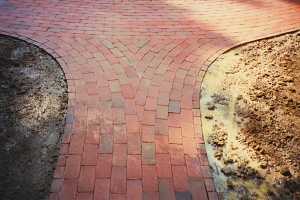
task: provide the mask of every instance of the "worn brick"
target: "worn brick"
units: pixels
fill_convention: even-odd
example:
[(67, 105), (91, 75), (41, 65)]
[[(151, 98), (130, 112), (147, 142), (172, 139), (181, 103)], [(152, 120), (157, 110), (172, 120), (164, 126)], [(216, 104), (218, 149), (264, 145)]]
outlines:
[(181, 112), (181, 108), (180, 103), (179, 101), (172, 101), (172, 99), (169, 103), (169, 112), (172, 113), (180, 113)]
[(137, 116), (135, 115), (128, 115), (126, 116), (126, 120), (127, 132), (130, 133), (139, 133), (140, 129), (140, 127)]
[(189, 189), (191, 192), (194, 200), (195, 199), (208, 200), (207, 193), (205, 187), (204, 181), (200, 180), (195, 180), (193, 181), (189, 181)]
[(159, 192), (143, 192), (143, 200), (159, 200)]
[(113, 133), (113, 137), (114, 143), (119, 143), (119, 144), (123, 143), (127, 143), (127, 136), (126, 125), (114, 125)]
[(141, 147), (142, 149), (141, 141), (141, 137), (139, 133), (129, 133), (128, 136), (128, 154), (141, 154)]
[(173, 178), (174, 183), (174, 187), (176, 191), (186, 191), (188, 188), (188, 184), (187, 171), (185, 166), (177, 165), (179, 166), (172, 166)]
[(156, 117), (160, 119), (168, 119), (168, 108), (167, 106), (163, 106), (159, 105), (161, 106), (157, 106), (157, 112)]
[(95, 178), (95, 166), (82, 166), (81, 168), (80, 175), (78, 183), (78, 192), (90, 192), (94, 190)]
[(158, 119), (156, 120), (155, 129), (155, 134), (160, 135), (164, 135), (168, 136), (168, 120), (162, 119)]
[(85, 143), (84, 148), (81, 164), (84, 165), (96, 165), (97, 159), (98, 145), (92, 144), (86, 144)]
[(110, 180), (108, 179), (96, 179), (95, 183), (94, 200), (109, 200), (110, 198)]
[(112, 135), (101, 135), (101, 140), (99, 148), (100, 148), (100, 153), (112, 153), (113, 151), (113, 139)]
[(155, 159), (155, 144), (153, 143), (143, 143), (142, 146), (142, 163), (145, 164), (155, 164), (156, 160)]
[(197, 156), (193, 156), (193, 157), (186, 155), (185, 154), (185, 158), (187, 169), (187, 173), (190, 178), (201, 178), (202, 176), (200, 166), (200, 162)]
[(143, 200), (142, 183), (142, 181), (140, 180), (128, 180), (127, 183), (127, 199), (134, 200)]
[(111, 183), (111, 192), (114, 193), (123, 194), (121, 193), (126, 193), (126, 167), (117, 166), (113, 166), (112, 170)]
[(181, 145), (175, 144), (171, 144), (170, 147), (170, 153), (171, 161), (172, 165), (184, 165), (185, 163), (184, 157), (183, 146)]
[(76, 180), (71, 179), (69, 180), (64, 180), (62, 188), (60, 192), (59, 193), (58, 197), (59, 197), (58, 199), (70, 200), (74, 200), (76, 197), (76, 189), (77, 191), (76, 186), (77, 188)]
[(112, 154), (99, 154), (96, 167), (96, 177), (99, 178), (109, 178), (111, 176), (112, 162)]
[(69, 149), (69, 154), (82, 154), (83, 150), (84, 142), (84, 135), (82, 134), (73, 134), (71, 137), (71, 139)]
[(66, 167), (64, 173), (64, 177), (67, 178), (77, 178), (79, 176), (80, 168), (81, 157), (76, 155), (70, 155), (72, 156), (68, 156), (66, 162)]
[(155, 111), (144, 111), (143, 119), (142, 123), (146, 125), (155, 125)]
[(153, 98), (147, 97), (145, 106), (145, 110), (150, 111), (156, 110), (157, 105), (157, 101), (156, 98)]
[(142, 126), (142, 141), (145, 142), (154, 142), (155, 136), (154, 138), (155, 134), (155, 127), (153, 126)]
[(156, 154), (156, 160), (157, 174), (159, 178), (171, 178), (172, 176), (171, 165), (170, 158), (169, 154)]
[(128, 155), (127, 164), (127, 178), (130, 179), (140, 179), (142, 176), (142, 165), (141, 156), (139, 155)]
[(126, 166), (127, 160), (127, 144), (114, 144), (113, 151), (113, 166)]
[(77, 195), (75, 196), (77, 196), (76, 200), (93, 200), (93, 193), (77, 193)]
[(168, 136), (160, 135), (156, 135), (155, 138), (156, 153), (169, 153), (169, 147)]
[(182, 137), (181, 128), (171, 127), (169, 127), (169, 143), (178, 144), (182, 144)]
[(158, 191), (158, 180), (156, 171), (156, 167), (152, 165), (143, 165), (142, 167), (143, 179), (142, 177), (143, 183), (143, 191), (146, 192), (153, 192)]
[(176, 200), (174, 189), (173, 185), (172, 180), (168, 179), (160, 179), (159, 182), (159, 198), (161, 199)]
[(192, 194), (188, 191), (184, 191), (186, 192), (177, 192), (175, 193), (176, 199), (177, 200), (192, 200)]

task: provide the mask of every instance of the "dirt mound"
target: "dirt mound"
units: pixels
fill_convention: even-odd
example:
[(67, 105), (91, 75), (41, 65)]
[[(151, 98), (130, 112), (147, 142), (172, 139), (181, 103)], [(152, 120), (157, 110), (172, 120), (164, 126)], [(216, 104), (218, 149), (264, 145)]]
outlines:
[(25, 42), (5, 36), (0, 36), (0, 172), (0, 193), (1, 199), (28, 200), (37, 200), (46, 199), (48, 194), (58, 153), (59, 140), (64, 128), (64, 121), (67, 105), (67, 85), (62, 70), (52, 57), (42, 50)]
[[(271, 41), (273, 42), (261, 41), (242, 50), (243, 58), (241, 62), (250, 63), (248, 64), (256, 67), (252, 71), (258, 76), (253, 82), (247, 93), (249, 97), (250, 101), (241, 98), (236, 107), (239, 116), (246, 119), (241, 134), (243, 141), (255, 150), (256, 154), (261, 156), (261, 159), (266, 159), (269, 166), (276, 166), (280, 169), (284, 168), (288, 168), (295, 173), (300, 173), (300, 81), (300, 35), (294, 40), (288, 37), (283, 41)], [(256, 61), (264, 54), (264, 59), (259, 63)]]
[(201, 104), (202, 124), (208, 150), (208, 155), (212, 165), (216, 182), (220, 191), (225, 193), (225, 199), (297, 199), (300, 191), (300, 72), (300, 32), (255, 42), (239, 47), (222, 55), (209, 69), (203, 83)]
[[(260, 41), (246, 47), (241, 50), (242, 59), (239, 61), (250, 67), (237, 66), (237, 70), (247, 70), (247, 73), (252, 73), (257, 77), (249, 83), (249, 88), (245, 95), (247, 98), (241, 98), (237, 101), (236, 106), (237, 115), (243, 119), (242, 127), (240, 135), (240, 139), (255, 151), (257, 157), (266, 163), (268, 168), (283, 175), (282, 181), (289, 181), (291, 177), (295, 177), (299, 185), (300, 171), (300, 75), (300, 34), (297, 34), (278, 39)], [(296, 188), (291, 187), (293, 193)]]

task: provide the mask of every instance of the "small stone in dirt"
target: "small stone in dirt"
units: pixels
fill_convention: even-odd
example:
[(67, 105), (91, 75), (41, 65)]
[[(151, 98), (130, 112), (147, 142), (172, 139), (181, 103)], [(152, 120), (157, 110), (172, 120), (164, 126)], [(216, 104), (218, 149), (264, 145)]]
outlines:
[(262, 161), (260, 164), (260, 167), (263, 169), (267, 168), (267, 162), (266, 161)]
[(238, 95), (237, 98), (237, 100), (239, 100), (243, 99), (243, 96), (242, 95)]
[(283, 167), (280, 169), (280, 173), (284, 176), (291, 176), (291, 175), (290, 171), (288, 167)]
[(229, 178), (226, 182), (227, 188), (229, 189), (233, 189), (234, 188), (234, 184)]
[(223, 152), (219, 149), (215, 151), (214, 155), (218, 160), (222, 160), (221, 159), (223, 155)]
[(221, 169), (221, 170), (223, 174), (227, 176), (231, 176), (236, 174), (232, 168), (228, 166), (226, 166)]
[(226, 158), (228, 159), (224, 159), (224, 164), (230, 164), (234, 163), (234, 160), (230, 158)]
[(208, 104), (208, 108), (207, 106), (208, 110), (215, 110), (216, 106), (213, 104)]
[(206, 115), (205, 118), (209, 120), (213, 119), (213, 115)]
[(221, 94), (214, 94), (210, 97), (212, 97), (215, 104), (217, 104), (224, 105), (224, 106), (228, 105), (229, 101), (229, 99), (223, 95)]

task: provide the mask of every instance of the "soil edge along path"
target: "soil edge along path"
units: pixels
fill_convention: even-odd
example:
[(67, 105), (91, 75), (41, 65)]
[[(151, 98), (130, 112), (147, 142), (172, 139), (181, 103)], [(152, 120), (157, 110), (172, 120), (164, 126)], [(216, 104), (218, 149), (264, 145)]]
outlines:
[(40, 200), (47, 199), (54, 171), (59, 153), (59, 142), (64, 129), (66, 109), (67, 109), (67, 84), (62, 70), (59, 65), (49, 54), (37, 47), (26, 42), (6, 36), (0, 35), (0, 173), (0, 198), (4, 200)]

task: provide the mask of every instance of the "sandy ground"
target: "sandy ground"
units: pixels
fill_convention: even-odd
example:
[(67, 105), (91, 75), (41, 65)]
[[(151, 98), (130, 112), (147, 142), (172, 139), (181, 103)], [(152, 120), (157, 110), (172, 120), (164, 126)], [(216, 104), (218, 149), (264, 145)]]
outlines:
[(63, 132), (65, 115), (67, 104), (67, 85), (62, 71), (58, 64), (45, 52), (36, 47), (25, 42), (0, 35), (0, 173), (0, 199), (7, 200), (38, 200), (47, 199), (48, 194), (58, 154), (59, 139)]
[(300, 65), (300, 31), (270, 39), (266, 39), (248, 44), (229, 51), (216, 60), (210, 68), (204, 80), (201, 99), (203, 127), (209, 159), (213, 169), (218, 190), (224, 193), (225, 199), (288, 199), (299, 198), (300, 184)]

